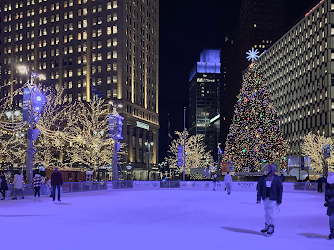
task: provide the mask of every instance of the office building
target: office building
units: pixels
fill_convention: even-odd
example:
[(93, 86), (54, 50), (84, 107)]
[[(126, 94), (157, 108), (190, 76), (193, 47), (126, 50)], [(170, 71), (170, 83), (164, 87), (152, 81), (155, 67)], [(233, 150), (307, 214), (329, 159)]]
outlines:
[(334, 2), (330, 0), (323, 0), (308, 12), (306, 13), (304, 18), (295, 25), (267, 50), (258, 60), (262, 71), (267, 81), (269, 91), (279, 115), (280, 124), (284, 135), (291, 147), (290, 155), (299, 155), (303, 136), (310, 132), (318, 133), (327, 137), (333, 137), (334, 131), (333, 102), (334, 96), (331, 90), (334, 85), (334, 45), (333, 41), (334, 31), (334, 20), (332, 16), (334, 9)]
[[(151, 163), (156, 164), (158, 155), (158, 140), (159, 118), (158, 106), (159, 68), (159, 0), (22, 0), (1, 0), (0, 5), (1, 16), (0, 29), (0, 37), (1, 95), (6, 97), (25, 82), (25, 78), (18, 73), (17, 66), (21, 64), (29, 66), (31, 70), (46, 75), (46, 85), (62, 86), (65, 90), (64, 102), (72, 102), (76, 99), (86, 101), (90, 101), (92, 97), (91, 90), (93, 84), (103, 95), (107, 102), (111, 101), (122, 104), (123, 108), (117, 109), (124, 118), (123, 135), (126, 145), (126, 156), (123, 160), (125, 166), (131, 164), (133, 169), (138, 169), (136, 179), (143, 179), (144, 172), (147, 173), (144, 154), (148, 150), (144, 142), (153, 142), (153, 155)], [(13, 105), (22, 106), (22, 97), (13, 98)]]
[(189, 135), (195, 135), (199, 134), (204, 136), (204, 141), (207, 146), (207, 150), (212, 152), (213, 157), (217, 160), (217, 150), (220, 125), (219, 119), (220, 115), (220, 104), (219, 100), (220, 94), (220, 69), (221, 65), (220, 60), (221, 49), (203, 49), (200, 55), (200, 61), (196, 63), (189, 75)]

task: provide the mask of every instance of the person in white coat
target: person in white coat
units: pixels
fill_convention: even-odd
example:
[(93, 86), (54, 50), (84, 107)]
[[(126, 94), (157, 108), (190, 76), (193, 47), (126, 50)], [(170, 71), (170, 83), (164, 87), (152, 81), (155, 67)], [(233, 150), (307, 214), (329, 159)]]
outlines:
[(225, 186), (227, 190), (227, 191), (228, 196), (231, 192), (232, 177), (231, 176), (228, 171), (224, 178)]
[(24, 200), (23, 189), (23, 177), (19, 171), (15, 174), (14, 179), (14, 183), (13, 181), (14, 187), (14, 197), (12, 198), (13, 200), (17, 200), (18, 191), (22, 192), (21, 193), (22, 200), (23, 198)]

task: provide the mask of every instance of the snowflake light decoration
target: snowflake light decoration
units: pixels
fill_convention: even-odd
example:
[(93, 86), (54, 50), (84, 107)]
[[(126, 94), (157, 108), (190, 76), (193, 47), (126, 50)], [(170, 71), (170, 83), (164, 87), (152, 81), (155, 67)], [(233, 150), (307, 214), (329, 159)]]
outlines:
[(259, 58), (259, 51), (256, 49), (255, 51), (254, 48), (251, 49), (253, 50), (249, 50), (249, 51), (245, 53), (249, 56), (245, 57), (249, 60), (247, 61), (256, 60)]

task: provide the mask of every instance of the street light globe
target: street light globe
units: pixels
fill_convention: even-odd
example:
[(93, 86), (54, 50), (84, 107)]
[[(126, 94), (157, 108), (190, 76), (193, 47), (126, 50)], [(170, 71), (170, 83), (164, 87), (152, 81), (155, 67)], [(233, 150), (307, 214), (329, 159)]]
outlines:
[(14, 112), (15, 116), (19, 116), (20, 115), (20, 111), (17, 110)]
[(7, 110), (6, 115), (9, 119), (12, 115), (12, 112), (8, 111)]
[(46, 80), (46, 76), (42, 74), (39, 74), (38, 77), (40, 80)]
[(118, 107), (121, 108), (124, 106), (122, 104), (118, 104)]
[(27, 68), (24, 66), (20, 66), (18, 69), (20, 72), (21, 73), (23, 74), (27, 72)]

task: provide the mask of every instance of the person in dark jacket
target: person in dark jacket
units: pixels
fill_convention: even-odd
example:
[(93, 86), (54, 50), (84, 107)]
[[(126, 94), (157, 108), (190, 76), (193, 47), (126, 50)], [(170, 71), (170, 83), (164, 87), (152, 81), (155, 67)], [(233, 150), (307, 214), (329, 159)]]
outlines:
[(281, 173), (281, 178), (283, 183), (285, 181), (285, 177), (283, 173)]
[(317, 185), (318, 189), (317, 187), (318, 192), (321, 192), (319, 193), (323, 192), (323, 184), (325, 181), (324, 177), (323, 176), (321, 177), (317, 180)]
[(2, 173), (1, 171), (0, 176), (0, 181), (1, 179), (0, 183), (1, 181), (0, 186), (0, 191), (3, 197), (2, 196), (1, 200), (5, 200), (6, 192), (8, 189), (8, 187), (7, 182), (3, 171)]
[(60, 199), (60, 187), (62, 186), (63, 182), (61, 173), (58, 171), (58, 167), (55, 167), (55, 169), (53, 173), (51, 175), (51, 183), (52, 189), (53, 201), (55, 201), (55, 197), (56, 187), (58, 191), (58, 201), (62, 201)]
[(330, 235), (329, 233), (328, 239), (333, 239), (334, 237), (334, 176), (333, 172), (329, 172), (329, 174), (327, 180), (325, 192), (325, 202), (326, 200), (325, 206), (327, 206), (327, 214), (329, 217)]
[(276, 166), (273, 164), (269, 164), (266, 169), (267, 175), (261, 177), (258, 182), (257, 187), (257, 203), (261, 203), (261, 198), (264, 202), (265, 218), (265, 228), (260, 232), (267, 233), (270, 237), (274, 232), (274, 210), (275, 206), (279, 206), (282, 202), (282, 197), (283, 189), (282, 180), (280, 176), (275, 176)]

